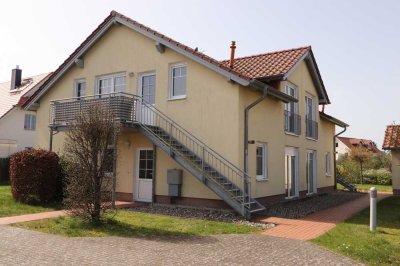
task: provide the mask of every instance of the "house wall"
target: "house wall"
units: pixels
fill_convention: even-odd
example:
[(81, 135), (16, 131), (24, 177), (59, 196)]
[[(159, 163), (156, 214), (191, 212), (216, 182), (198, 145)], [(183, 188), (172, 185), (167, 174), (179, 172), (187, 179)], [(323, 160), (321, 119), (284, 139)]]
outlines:
[(0, 158), (5, 158), (16, 152), (23, 150), (29, 147), (34, 147), (34, 142), (35, 130), (24, 130), (24, 121), (26, 113), (35, 115), (35, 112), (28, 111), (22, 110), (15, 106), (11, 111), (7, 113), (4, 117), (0, 119)]
[[(316, 151), (317, 157), (317, 188), (332, 188), (334, 184), (333, 171), (334, 158), (333, 151), (333, 140), (335, 132), (335, 125), (329, 122), (320, 119), (317, 108), (318, 140), (312, 140), (305, 137), (305, 96), (308, 94), (317, 97), (317, 93), (306, 65), (303, 61), (298, 66), (289, 77), (287, 81), (281, 82), (280, 87), (281, 91), (284, 91), (285, 86), (289, 83), (296, 86), (298, 91), (299, 107), (299, 113), (301, 116), (301, 135), (297, 136), (291, 135), (284, 132), (284, 103), (272, 99), (268, 99), (255, 106), (250, 112), (249, 119), (249, 140), (253, 140), (257, 143), (266, 143), (268, 147), (268, 179), (261, 181), (252, 180), (252, 187), (253, 195), (257, 198), (281, 194), (285, 194), (285, 147), (295, 147), (299, 149), (299, 163), (300, 191), (307, 191), (306, 172), (306, 154), (307, 150), (312, 150)], [(261, 95), (254, 92), (244, 89), (240, 91), (240, 105), (242, 110)], [(249, 173), (253, 178), (256, 174), (256, 163), (255, 159), (256, 145), (249, 144)], [(326, 152), (330, 152), (331, 156), (331, 175), (327, 176), (325, 172), (325, 156)], [(243, 132), (243, 124), (241, 121), (241, 132)], [(243, 145), (238, 150), (242, 150)]]
[[(95, 80), (97, 76), (115, 73), (126, 73), (126, 92), (136, 94), (138, 90), (140, 73), (156, 72), (156, 107), (166, 114), (183, 127), (241, 169), (243, 164), (243, 113), (246, 106), (261, 95), (246, 88), (242, 88), (237, 84), (228, 82), (226, 78), (199, 64), (167, 48), (163, 54), (158, 53), (153, 41), (123, 26), (114, 25), (83, 57), (85, 68), (71, 67), (40, 100), (40, 107), (37, 113), (37, 133), (35, 141), (37, 147), (48, 148), (49, 138), (48, 123), (50, 100), (73, 97), (74, 80), (86, 78), (86, 95), (95, 94)], [(269, 181), (257, 182), (252, 178), (253, 197), (265, 197), (284, 193), (284, 154), (285, 146), (294, 146), (300, 148), (301, 190), (305, 190), (305, 149), (313, 149), (317, 151), (318, 171), (318, 187), (326, 187), (333, 186), (333, 177), (326, 177), (324, 170), (324, 155), (326, 151), (332, 152), (333, 146), (334, 125), (317, 119), (319, 123), (319, 141), (305, 140), (305, 131), (302, 120), (303, 131), (300, 137), (286, 136), (283, 130), (283, 103), (275, 100), (267, 99), (251, 111), (250, 120), (250, 139), (268, 143), (268, 153)], [(140, 146), (151, 146), (150, 142), (136, 132), (123, 132), (119, 144), (117, 171), (118, 176), (117, 191), (129, 196), (135, 193), (134, 186), (136, 151)], [(170, 63), (187, 63), (187, 98), (179, 100), (168, 100), (169, 69)], [(172, 168), (181, 168), (161, 150), (157, 150), (155, 190), (157, 196), (168, 196), (168, 189), (166, 179), (166, 170)], [(316, 96), (316, 92), (305, 64), (301, 63), (288, 79), (300, 88), (300, 113), (304, 120), (304, 93), (307, 91)], [(219, 199), (215, 194), (184, 170), (182, 196), (191, 198)], [(62, 153), (65, 134), (61, 131), (53, 138), (53, 150)], [(255, 146), (250, 144), (250, 176), (255, 176)], [(133, 71), (133, 76), (127, 75)], [(333, 168), (333, 154), (331, 164)]]
[(400, 197), (400, 151), (398, 150), (393, 150), (392, 152), (391, 150), (392, 160), (392, 180), (393, 194), (395, 195), (399, 195)]

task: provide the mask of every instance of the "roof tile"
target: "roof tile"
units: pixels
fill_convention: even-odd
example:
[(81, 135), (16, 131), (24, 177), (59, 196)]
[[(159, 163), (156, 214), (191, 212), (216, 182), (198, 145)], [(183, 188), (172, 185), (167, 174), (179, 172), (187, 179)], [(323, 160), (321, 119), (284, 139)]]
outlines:
[(386, 130), (383, 145), (383, 149), (388, 150), (400, 150), (400, 125), (389, 125)]

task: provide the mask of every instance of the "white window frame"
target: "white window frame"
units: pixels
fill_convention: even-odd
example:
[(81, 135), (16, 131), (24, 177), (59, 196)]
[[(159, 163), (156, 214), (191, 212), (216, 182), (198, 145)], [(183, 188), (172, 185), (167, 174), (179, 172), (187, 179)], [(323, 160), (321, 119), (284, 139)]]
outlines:
[[(316, 121), (316, 104), (315, 97), (309, 94), (308, 93), (305, 97), (305, 113), (306, 119), (313, 120), (311, 121)], [(312, 106), (311, 115), (311, 119), (307, 117), (307, 110), (308, 108), (307, 103), (307, 99), (311, 99)]]
[(307, 174), (306, 179), (307, 177), (308, 182), (310, 182), (309, 179), (310, 178), (309, 173), (309, 155), (312, 154), (313, 158), (313, 165), (312, 169), (313, 173), (313, 181), (312, 179), (313, 185), (313, 191), (310, 192), (309, 189), (309, 185), (307, 182), (307, 195), (309, 195), (317, 193), (317, 178), (318, 180), (317, 171), (317, 152), (314, 150), (307, 150), (306, 159), (306, 169)]
[(115, 79), (120, 77), (124, 77), (125, 79), (125, 87), (123, 91), (120, 92), (125, 92), (127, 87), (127, 76), (125, 72), (121, 72), (121, 73), (112, 74), (97, 76), (95, 80), (96, 81), (95, 86), (95, 94), (98, 95), (101, 95), (105, 93), (102, 93), (100, 94), (100, 81), (102, 80), (111, 79), (111, 91), (108, 93), (116, 93), (115, 90)]
[[(268, 180), (268, 145), (265, 143), (257, 143), (256, 146), (256, 153), (255, 151), (256, 159), (256, 179), (257, 181), (261, 181)], [(260, 175), (257, 174), (257, 149), (260, 148), (262, 149), (262, 174)]]
[[(187, 96), (187, 75), (188, 71), (187, 64), (185, 63), (179, 63), (175, 64), (171, 64), (169, 68), (169, 100), (185, 99)], [(184, 67), (186, 68), (185, 85), (185, 94), (179, 95), (173, 95), (173, 70), (176, 68), (182, 68), (180, 67)]]
[[(36, 115), (32, 114), (29, 114), (27, 112), (24, 116), (24, 130), (30, 130), (34, 131), (36, 128)], [(27, 122), (27, 117), (29, 117), (28, 125), (26, 122)]]
[[(80, 99), (81, 98), (86, 96), (87, 86), (87, 84), (86, 79), (79, 79), (74, 81), (74, 86), (73, 97)], [(85, 83), (85, 85), (84, 94), (79, 96), (78, 95), (78, 84), (83, 84), (81, 83)]]
[[(292, 85), (285, 85), (285, 94), (286, 94), (295, 98), (298, 99), (298, 90), (296, 86)], [(294, 112), (295, 114), (299, 114), (298, 102), (294, 102)], [(289, 104), (291, 103), (285, 103), (285, 109), (286, 111), (290, 111), (289, 108)], [(294, 95), (292, 95), (289, 93), (290, 89), (293, 89), (294, 93)]]
[(331, 176), (331, 154), (330, 152), (326, 152), (325, 155), (325, 171), (326, 176)]

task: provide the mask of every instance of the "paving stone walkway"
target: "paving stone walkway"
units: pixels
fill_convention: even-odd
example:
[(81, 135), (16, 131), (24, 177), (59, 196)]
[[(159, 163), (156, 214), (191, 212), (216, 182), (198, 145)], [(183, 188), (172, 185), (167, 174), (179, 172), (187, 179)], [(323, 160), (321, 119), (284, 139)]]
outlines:
[(273, 237), (259, 234), (241, 235), (223, 235), (202, 237), (170, 238), (154, 238), (150, 239), (113, 237), (93, 238), (68, 238), (26, 230), (9, 226), (0, 226), (0, 265), (28, 265), (32, 266), (41, 265), (149, 265), (259, 265), (361, 265), (351, 259), (335, 254), (309, 242)]
[[(259, 219), (258, 221), (277, 224), (277, 226), (271, 229), (264, 231), (263, 234), (271, 236), (289, 238), (289, 239), (306, 240), (310, 240), (316, 238), (321, 235), (334, 228), (336, 224), (349, 218), (369, 206), (370, 199), (369, 194), (366, 193), (365, 195), (355, 200), (327, 209), (317, 212), (300, 219), (288, 219), (275, 217), (271, 217)], [(391, 193), (378, 193), (378, 201), (392, 195)]]

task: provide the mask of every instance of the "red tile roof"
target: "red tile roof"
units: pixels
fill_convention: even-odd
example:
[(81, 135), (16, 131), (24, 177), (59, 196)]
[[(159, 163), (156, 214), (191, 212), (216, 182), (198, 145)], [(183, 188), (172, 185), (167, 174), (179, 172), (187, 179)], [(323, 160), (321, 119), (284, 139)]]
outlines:
[[(278, 77), (287, 73), (292, 69), (295, 65), (305, 54), (311, 50), (310, 46), (292, 49), (272, 52), (257, 55), (235, 58), (234, 63), (233, 69), (241, 73), (246, 76), (254, 79), (255, 78)], [(229, 67), (229, 60), (220, 61), (226, 66)]]
[(400, 150), (400, 125), (389, 125), (386, 130), (383, 145), (383, 149), (388, 150)]
[(379, 153), (382, 151), (378, 148), (377, 148), (376, 144), (374, 141), (366, 139), (351, 138), (345, 137), (338, 137), (338, 139), (350, 149), (356, 146), (362, 146), (366, 148), (375, 153)]

